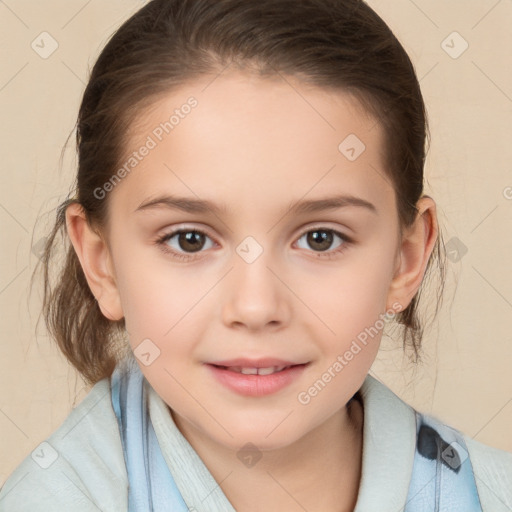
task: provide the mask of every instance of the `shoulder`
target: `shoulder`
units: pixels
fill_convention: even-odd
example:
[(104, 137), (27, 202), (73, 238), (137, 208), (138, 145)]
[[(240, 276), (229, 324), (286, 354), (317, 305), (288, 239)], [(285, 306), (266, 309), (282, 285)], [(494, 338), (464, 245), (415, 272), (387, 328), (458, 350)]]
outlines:
[(426, 456), (432, 459), (433, 449), (429, 450), (428, 441), (432, 441), (432, 435), (439, 436), (439, 443), (435, 443), (443, 453), (437, 454), (437, 458), (443, 460), (443, 464), (452, 468), (457, 467), (464, 467), (464, 461), (468, 458), (470, 465), (469, 473), (465, 476), (471, 479), (474, 483), (483, 511), (502, 512), (510, 512), (512, 508), (512, 454), (476, 441), (458, 430), (444, 423), (439, 418), (425, 414), (419, 414), (420, 427), (427, 427), (422, 440), (423, 444), (421, 451), (426, 452)]
[(485, 510), (492, 510), (493, 512), (508, 511), (512, 510), (512, 453), (502, 450), (494, 448), (464, 436), (470, 459), (472, 464), (479, 495)]
[[(388, 474), (390, 452), (397, 463), (393, 473), (393, 484), (389, 485), (396, 491), (397, 482), (396, 475), (402, 473), (404, 481), (410, 482), (413, 474), (412, 454), (417, 452), (430, 460), (436, 450), (457, 446), (452, 443), (462, 440), (467, 450), (458, 453), (461, 461), (469, 457), (479, 498), (484, 512), (512, 512), (512, 454), (486, 445), (472, 439), (461, 432), (446, 424), (438, 417), (418, 411), (407, 404), (380, 381), (368, 375), (360, 390), (363, 400), (366, 425), (363, 452), (367, 460), (371, 459), (373, 467), (383, 468), (378, 474), (383, 475)], [(433, 458), (443, 460), (443, 453), (437, 454)], [(373, 500), (374, 488), (368, 494)], [(407, 490), (404, 486), (402, 493), (406, 496)], [(453, 453), (447, 452), (446, 457)]]
[(58, 429), (45, 441), (37, 446), (13, 472), (0, 490), (0, 512), (47, 511), (90, 511), (94, 510), (117, 511), (127, 509), (127, 478), (121, 440), (116, 417), (112, 406), (110, 380), (104, 379), (95, 385), (81, 403), (73, 409)]

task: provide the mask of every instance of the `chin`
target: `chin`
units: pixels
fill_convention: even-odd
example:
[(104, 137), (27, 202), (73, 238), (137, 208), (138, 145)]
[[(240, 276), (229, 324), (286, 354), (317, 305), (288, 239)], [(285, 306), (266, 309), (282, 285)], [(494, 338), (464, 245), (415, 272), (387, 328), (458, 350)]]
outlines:
[(240, 434), (228, 439), (219, 440), (220, 442), (225, 441), (224, 446), (236, 453), (239, 458), (245, 454), (253, 452), (258, 453), (270, 452), (276, 450), (285, 449), (294, 443), (295, 439), (289, 437), (283, 438), (277, 435), (275, 439), (266, 438), (267, 434), (262, 432), (261, 435), (240, 433)]
[(268, 451), (281, 449), (291, 445), (302, 437), (308, 432), (299, 432), (296, 425), (293, 426), (292, 430), (284, 428), (284, 424), (280, 424), (282, 417), (279, 421), (273, 422), (272, 427), (268, 427), (267, 423), (258, 425), (252, 424), (249, 429), (245, 424), (244, 428), (228, 430), (233, 437), (226, 436), (222, 436), (224, 444), (229, 445), (230, 448), (236, 451), (240, 449), (248, 443), (250, 443), (262, 451)]

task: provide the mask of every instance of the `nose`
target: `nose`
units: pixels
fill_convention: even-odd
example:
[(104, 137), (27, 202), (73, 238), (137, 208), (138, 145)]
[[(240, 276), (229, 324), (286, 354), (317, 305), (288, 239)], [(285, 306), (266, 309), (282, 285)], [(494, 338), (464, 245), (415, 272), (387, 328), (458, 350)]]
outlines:
[(281, 280), (265, 252), (254, 262), (248, 263), (235, 254), (235, 263), (233, 269), (226, 278), (224, 294), (225, 299), (222, 305), (222, 313), (223, 321), (228, 327), (255, 331), (263, 329), (278, 330), (289, 323), (291, 314), (290, 294)]

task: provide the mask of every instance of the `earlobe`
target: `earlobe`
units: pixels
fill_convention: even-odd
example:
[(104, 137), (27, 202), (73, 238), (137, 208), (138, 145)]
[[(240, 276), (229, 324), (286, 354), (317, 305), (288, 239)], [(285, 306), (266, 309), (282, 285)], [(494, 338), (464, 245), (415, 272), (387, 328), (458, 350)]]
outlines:
[(426, 269), (438, 235), (438, 227), (435, 202), (428, 196), (423, 196), (417, 203), (417, 213), (415, 221), (403, 234), (401, 245), (398, 256), (398, 264), (389, 289), (388, 300), (388, 305), (394, 302), (400, 302), (402, 311), (407, 307), (420, 288)]
[(73, 203), (66, 208), (66, 219), (67, 231), (92, 293), (95, 297), (104, 316), (110, 320), (117, 321), (123, 318), (123, 313), (118, 289), (116, 283), (113, 265), (109, 248), (103, 237), (93, 230), (87, 220), (81, 204)]

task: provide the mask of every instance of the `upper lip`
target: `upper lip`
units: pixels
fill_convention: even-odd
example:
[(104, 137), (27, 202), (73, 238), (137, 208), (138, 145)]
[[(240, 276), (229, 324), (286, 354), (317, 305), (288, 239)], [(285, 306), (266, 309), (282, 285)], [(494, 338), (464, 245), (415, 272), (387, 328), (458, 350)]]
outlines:
[(240, 358), (218, 361), (208, 362), (208, 364), (219, 366), (231, 367), (254, 368), (265, 368), (285, 366), (291, 366), (295, 365), (306, 364), (307, 363), (289, 361), (281, 359), (268, 357), (254, 359)]

